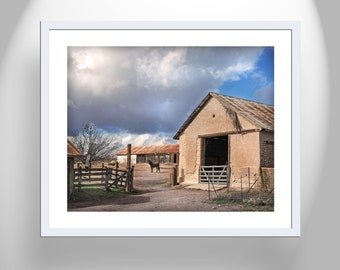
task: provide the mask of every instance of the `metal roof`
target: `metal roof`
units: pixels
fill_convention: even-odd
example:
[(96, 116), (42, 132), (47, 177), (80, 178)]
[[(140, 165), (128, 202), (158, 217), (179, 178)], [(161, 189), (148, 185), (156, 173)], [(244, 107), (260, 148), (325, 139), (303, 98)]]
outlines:
[(241, 115), (251, 123), (261, 129), (272, 131), (274, 131), (274, 106), (244, 99), (223, 95), (212, 92), (210, 92), (195, 109), (192, 113), (179, 129), (173, 138), (178, 139), (190, 123), (194, 120), (197, 115), (201, 110), (207, 103), (211, 98), (216, 98), (226, 110), (230, 114), (231, 112), (237, 115)]
[[(178, 153), (179, 151), (179, 145), (177, 144), (170, 144), (172, 145), (168, 145), (148, 146), (139, 146), (131, 147), (131, 153), (132, 155), (151, 154), (163, 154)], [(117, 155), (127, 155), (127, 148), (125, 148), (117, 153)]]
[(83, 153), (77, 149), (77, 148), (71, 141), (67, 140), (67, 155), (70, 156), (83, 156)]

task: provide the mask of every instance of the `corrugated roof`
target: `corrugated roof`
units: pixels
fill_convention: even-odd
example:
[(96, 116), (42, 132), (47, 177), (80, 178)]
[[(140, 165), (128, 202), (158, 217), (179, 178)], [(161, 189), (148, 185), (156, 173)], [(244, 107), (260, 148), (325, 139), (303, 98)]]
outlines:
[(83, 153), (77, 149), (77, 148), (71, 141), (67, 140), (67, 155), (70, 156), (83, 156)]
[(210, 93), (219, 100), (222, 105), (227, 109), (231, 109), (238, 113), (244, 117), (253, 124), (263, 129), (270, 130), (274, 130), (274, 106), (248, 100), (227, 96), (214, 93)]
[[(139, 146), (131, 147), (131, 153), (132, 155), (151, 154), (163, 154), (178, 153), (179, 151), (179, 145), (177, 144), (173, 144), (169, 145), (149, 146)], [(117, 153), (117, 155), (127, 155), (127, 148), (125, 148)]]
[(274, 131), (274, 106), (266, 104), (248, 100), (219, 94), (210, 92), (195, 109), (192, 113), (179, 129), (177, 133), (175, 134), (174, 139), (179, 139), (179, 137), (182, 133), (211, 98), (216, 98), (226, 110), (228, 113), (232, 112), (238, 115), (240, 115), (259, 128), (267, 130)]

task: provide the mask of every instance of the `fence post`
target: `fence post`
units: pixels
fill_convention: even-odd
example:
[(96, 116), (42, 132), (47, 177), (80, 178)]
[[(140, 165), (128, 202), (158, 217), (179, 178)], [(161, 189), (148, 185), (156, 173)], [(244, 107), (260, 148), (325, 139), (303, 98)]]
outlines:
[(208, 178), (208, 197), (210, 201), (210, 181), (209, 172), (207, 176)]
[(176, 165), (175, 165), (172, 170), (173, 170), (173, 174), (172, 185), (175, 186), (177, 181), (177, 172)]
[(118, 159), (115, 163), (115, 174), (118, 175), (118, 170), (119, 166)]
[(260, 167), (260, 171), (261, 183), (261, 192), (267, 191), (267, 186), (265, 182), (265, 179), (264, 179), (262, 167)]
[(112, 173), (111, 169), (110, 168), (106, 168), (106, 172), (105, 183), (105, 191), (110, 191), (109, 184), (109, 180), (111, 179)]
[(130, 172), (129, 178), (130, 178), (129, 188), (129, 192), (132, 192), (133, 190), (133, 185), (134, 171), (134, 166), (132, 166)]
[(109, 178), (108, 172), (108, 168), (106, 168), (105, 177), (105, 182), (104, 191), (107, 191), (108, 189), (108, 176)]
[(130, 192), (131, 188), (130, 187), (131, 169), (131, 144), (128, 144), (127, 149), (127, 174), (126, 185), (125, 190), (128, 192)]
[(177, 166), (176, 163), (172, 169), (172, 174), (171, 185), (174, 186), (177, 184)]
[(101, 178), (101, 182), (102, 184), (104, 180), (105, 181), (106, 174), (105, 171), (105, 166), (103, 162), (102, 165), (102, 173)]
[(79, 173), (78, 178), (78, 192), (79, 192), (83, 191), (81, 189), (82, 175), (82, 169), (78, 164), (78, 175)]
[(91, 183), (91, 175), (92, 163), (90, 162), (88, 169), (89, 176), (88, 177), (89, 182)]
[(229, 189), (231, 184), (232, 170), (231, 164), (229, 162), (228, 167), (228, 179), (229, 177), (228, 184), (228, 191), (229, 193)]

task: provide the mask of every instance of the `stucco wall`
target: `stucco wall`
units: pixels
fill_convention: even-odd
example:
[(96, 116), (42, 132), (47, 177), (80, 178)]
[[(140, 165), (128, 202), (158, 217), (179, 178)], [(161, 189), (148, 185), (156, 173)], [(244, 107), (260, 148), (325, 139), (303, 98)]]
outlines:
[(254, 185), (260, 184), (260, 180), (258, 183), (256, 181), (260, 175), (260, 132), (249, 132), (251, 133), (239, 134), (233, 134), (229, 135), (230, 147), (230, 163), (229, 163), (231, 170), (230, 188), (240, 188), (242, 181), (243, 188), (252, 186), (255, 181), (257, 183)]
[[(126, 164), (127, 162), (127, 156), (125, 155), (119, 155), (118, 157), (117, 155), (117, 160), (119, 164)], [(137, 156), (135, 155), (131, 155), (131, 164), (136, 164), (136, 160)]]
[(233, 167), (245, 167), (243, 166), (252, 167), (260, 167), (260, 149), (259, 132), (250, 132), (252, 133), (238, 134), (233, 134), (229, 135), (230, 147), (230, 166)]

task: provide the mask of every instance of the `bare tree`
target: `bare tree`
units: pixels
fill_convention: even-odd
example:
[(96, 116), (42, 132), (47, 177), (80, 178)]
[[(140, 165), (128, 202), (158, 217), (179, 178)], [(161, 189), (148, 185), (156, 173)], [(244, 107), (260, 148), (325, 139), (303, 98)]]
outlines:
[(117, 143), (115, 143), (113, 137), (103, 133), (98, 130), (95, 124), (90, 122), (84, 125), (83, 129), (80, 131), (78, 135), (70, 138), (72, 142), (76, 145), (77, 148), (83, 152), (84, 156), (82, 160), (84, 164), (90, 164), (91, 162), (100, 161), (106, 160), (112, 157), (113, 153), (118, 147)]

